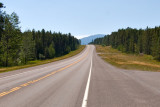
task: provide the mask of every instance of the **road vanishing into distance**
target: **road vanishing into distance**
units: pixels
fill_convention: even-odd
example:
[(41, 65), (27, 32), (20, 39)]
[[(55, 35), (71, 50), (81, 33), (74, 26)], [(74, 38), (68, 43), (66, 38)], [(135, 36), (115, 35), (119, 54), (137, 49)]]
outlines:
[(158, 72), (137, 71), (129, 70), (125, 70), (117, 68), (103, 61), (97, 54), (94, 45), (88, 45), (81, 53), (77, 55), (67, 59), (42, 65), (4, 73), (0, 73), (0, 107), (160, 107), (160, 73)]

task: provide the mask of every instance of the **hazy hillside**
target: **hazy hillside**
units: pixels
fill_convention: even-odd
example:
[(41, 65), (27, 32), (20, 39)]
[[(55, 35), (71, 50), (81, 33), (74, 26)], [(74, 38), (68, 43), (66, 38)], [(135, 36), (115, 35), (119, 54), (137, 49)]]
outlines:
[(97, 35), (92, 35), (81, 39), (81, 43), (82, 45), (86, 45), (91, 42), (93, 42), (91, 41), (97, 38), (104, 37), (106, 35), (102, 34), (95, 34)]

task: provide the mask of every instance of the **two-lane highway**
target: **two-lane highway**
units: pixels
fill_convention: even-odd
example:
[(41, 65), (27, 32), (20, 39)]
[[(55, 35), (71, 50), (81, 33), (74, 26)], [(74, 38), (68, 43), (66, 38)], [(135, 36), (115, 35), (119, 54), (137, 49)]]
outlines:
[(36, 67), (29, 68), (0, 74), (1, 78), (0, 79), (0, 107), (76, 107), (81, 106), (84, 94), (87, 81), (90, 67), (91, 65), (91, 58), (93, 51), (94, 47), (92, 46), (87, 46), (85, 50), (79, 54), (71, 58), (70, 58), (64, 60), (51, 63)]
[(47, 64), (29, 68), (3, 73), (0, 74), (0, 107), (86, 107), (84, 106), (91, 107), (159, 107), (160, 103), (160, 73), (156, 72), (148, 72), (125, 70), (116, 68), (109, 64), (105, 62), (96, 54), (95, 47), (92, 45), (88, 45), (83, 52), (73, 57), (59, 61)]

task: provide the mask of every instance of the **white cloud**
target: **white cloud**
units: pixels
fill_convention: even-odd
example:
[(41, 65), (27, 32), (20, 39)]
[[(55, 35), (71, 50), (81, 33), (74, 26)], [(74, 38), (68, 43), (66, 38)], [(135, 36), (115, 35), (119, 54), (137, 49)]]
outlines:
[(80, 35), (74, 36), (78, 39), (79, 39), (90, 36), (90, 34), (86, 35), (88, 34), (84, 35)]

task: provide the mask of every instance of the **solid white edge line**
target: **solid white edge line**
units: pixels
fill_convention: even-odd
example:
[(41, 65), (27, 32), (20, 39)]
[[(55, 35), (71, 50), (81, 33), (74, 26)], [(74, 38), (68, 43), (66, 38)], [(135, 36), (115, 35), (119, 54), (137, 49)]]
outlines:
[(87, 83), (85, 91), (83, 100), (82, 105), (82, 107), (87, 107), (87, 103), (89, 90), (90, 81), (92, 68), (92, 56), (91, 58), (91, 63), (90, 70)]

